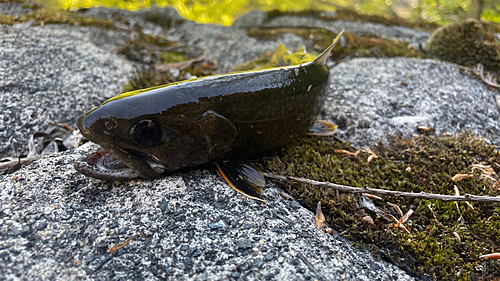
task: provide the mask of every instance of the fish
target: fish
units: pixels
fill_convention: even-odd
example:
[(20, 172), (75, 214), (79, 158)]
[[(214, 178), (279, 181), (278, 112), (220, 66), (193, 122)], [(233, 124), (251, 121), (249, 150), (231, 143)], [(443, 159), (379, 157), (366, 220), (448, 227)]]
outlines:
[[(207, 76), (125, 93), (112, 98), (81, 116), (76, 123), (81, 133), (88, 140), (102, 146), (98, 150), (75, 161), (74, 165), (77, 171), (85, 175), (104, 180), (124, 180), (136, 178), (155, 179), (183, 168), (193, 167), (214, 161), (224, 177), (233, 188), (253, 198), (260, 198), (262, 181), (247, 165), (234, 165), (228, 160), (268, 151), (285, 145), (307, 134), (317, 124), (317, 117), (329, 92), (329, 69), (326, 65), (327, 58), (342, 35), (343, 30), (326, 49), (312, 61), (298, 65)], [(239, 172), (246, 172), (250, 186), (244, 187), (236, 181)]]

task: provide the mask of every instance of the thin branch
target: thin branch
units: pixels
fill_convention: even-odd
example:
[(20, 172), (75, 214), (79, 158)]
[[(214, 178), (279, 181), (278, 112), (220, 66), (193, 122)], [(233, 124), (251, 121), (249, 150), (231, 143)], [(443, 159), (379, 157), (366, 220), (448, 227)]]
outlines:
[(445, 201), (445, 202), (454, 201), (483, 202), (500, 203), (500, 197), (480, 196), (468, 194), (461, 196), (457, 196), (437, 194), (421, 192), (419, 193), (396, 191), (379, 189), (364, 187), (366, 188), (361, 188), (330, 183), (328, 182), (322, 182), (308, 179), (289, 176), (284, 176), (268, 173), (264, 173), (265, 177), (281, 181), (291, 181), (299, 183), (309, 184), (315, 186), (330, 188), (341, 191), (351, 193), (365, 193), (381, 195), (394, 196), (425, 199), (433, 199)]

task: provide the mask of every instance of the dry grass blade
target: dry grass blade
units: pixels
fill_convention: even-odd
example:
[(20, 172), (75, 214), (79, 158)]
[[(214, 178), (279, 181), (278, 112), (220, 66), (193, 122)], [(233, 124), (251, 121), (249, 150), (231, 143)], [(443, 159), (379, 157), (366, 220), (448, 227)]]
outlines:
[(409, 230), (408, 230), (404, 224), (414, 212), (411, 208), (401, 219), (396, 222), (392, 224), (392, 226), (400, 229), (406, 233), (409, 234), (411, 234)]
[(411, 209), (398, 221), (401, 223), (405, 223), (414, 212), (413, 209)]
[(130, 243), (131, 240), (139, 236), (145, 237), (145, 235), (143, 234), (138, 234), (129, 238), (123, 242), (115, 245), (111, 247), (107, 250), (107, 253), (113, 254), (115, 252), (126, 246), (126, 245)]
[[(460, 216), (458, 220), (460, 221), (461, 225), (464, 225), (465, 224), (465, 220), (462, 215), (459, 207), (458, 202), (455, 201), (454, 203), (455, 203), (458, 213)], [(457, 186), (455, 184), (454, 186), (455, 196), (460, 196), (460, 193)]]
[(319, 230), (324, 224), (325, 218), (322, 212), (321, 207), (321, 202), (319, 201), (317, 205), (315, 220), (316, 220), (315, 224), (317, 229)]
[(468, 174), (455, 174), (457, 175), (453, 176), (452, 181), (455, 182), (468, 178), (472, 177), (472, 175)]
[(488, 254), (482, 255), (478, 258), (480, 259), (500, 259), (500, 253), (490, 253), (492, 254)]
[(363, 193), (361, 195), (365, 196), (371, 199), (377, 200), (381, 200), (383, 199), (379, 196), (371, 194)]
[(475, 171), (479, 171), (483, 174), (488, 176), (496, 174), (494, 170), (491, 166), (487, 165), (475, 164), (472, 165), (472, 170)]
[[(460, 216), (460, 219), (462, 224), (462, 226), (465, 222), (464, 218), (463, 218), (458, 205), (458, 202), (455, 201), (455, 203), (457, 207), (458, 212)], [(454, 187), (455, 196), (460, 196), (460, 192), (457, 186), (455, 184)], [(467, 204), (470, 209), (474, 209), (474, 208), (471, 203), (466, 201), (465, 203)]]
[(398, 213), (402, 218), (404, 215), (402, 211), (398, 205), (397, 205), (389, 202), (385, 203), (393, 207)]
[(379, 158), (379, 156), (374, 153), (371, 149), (370, 147), (363, 147), (362, 149), (366, 152), (370, 154), (370, 155), (367, 160), (366, 165), (369, 166), (370, 162), (374, 159)]
[(497, 189), (498, 190), (500, 190), (500, 184), (498, 180), (497, 180), (493, 177), (489, 175), (483, 175), (485, 174), (481, 175), (481, 178), (485, 179), (487, 182), (491, 182), (493, 187)]
[(334, 153), (339, 154), (345, 154), (342, 156), (347, 157), (352, 157), (357, 158), (360, 152), (360, 150), (358, 150), (355, 152), (354, 153), (346, 150), (334, 150)]
[(438, 220), (434, 211), (431, 206), (431, 204), (428, 204), (427, 206), (431, 213), (432, 213), (434, 220), (438, 221)]
[(497, 83), (497, 79), (490, 73), (487, 73), (485, 77), (484, 72), (484, 67), (482, 64), (478, 64), (474, 70), (475, 73), (480, 76), (481, 79), (488, 85), (494, 87), (500, 88), (500, 84)]

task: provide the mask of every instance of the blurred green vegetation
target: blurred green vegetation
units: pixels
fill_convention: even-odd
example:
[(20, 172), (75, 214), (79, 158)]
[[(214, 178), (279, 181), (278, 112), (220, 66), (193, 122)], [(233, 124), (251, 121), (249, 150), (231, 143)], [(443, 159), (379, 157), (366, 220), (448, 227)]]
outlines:
[(363, 14), (374, 15), (382, 15), (390, 18), (399, 17), (416, 22), (426, 21), (442, 24), (453, 22), (462, 21), (470, 17), (491, 21), (500, 22), (500, 1), (496, 0), (402, 0), (398, 1), (390, 0), (291, 0), (284, 1), (278, 0), (213, 0), (209, 1), (203, 0), (140, 0), (136, 1), (126, 0), (37, 0), (52, 8), (72, 9), (96, 7), (96, 6), (113, 7), (121, 9), (135, 10), (148, 8), (154, 5), (159, 7), (170, 6), (174, 8), (184, 17), (199, 23), (212, 23), (224, 25), (230, 25), (238, 16), (255, 9), (266, 11), (276, 10), (285, 11), (298, 11), (312, 9), (328, 11), (335, 11), (337, 7), (352, 8)]

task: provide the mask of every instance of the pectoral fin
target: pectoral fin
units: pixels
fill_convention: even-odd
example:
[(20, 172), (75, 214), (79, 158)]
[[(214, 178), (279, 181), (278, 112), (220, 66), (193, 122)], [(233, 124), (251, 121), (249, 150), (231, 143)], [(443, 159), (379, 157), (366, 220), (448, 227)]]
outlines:
[(262, 197), (262, 189), (265, 185), (265, 181), (262, 172), (253, 167), (248, 164), (240, 163), (232, 161), (217, 161), (216, 165), (219, 171), (222, 176), (231, 187), (235, 190), (251, 198), (264, 202), (267, 202)]
[(229, 151), (237, 135), (237, 130), (233, 123), (228, 119), (222, 115), (215, 112), (211, 110), (207, 110), (203, 115), (201, 122), (201, 131), (205, 136), (207, 140), (207, 144), (211, 161), (221, 157), (228, 151)]
[(337, 126), (334, 125), (326, 121), (322, 120), (316, 120), (312, 127), (308, 130), (310, 131), (306, 133), (306, 135), (313, 136), (328, 136), (332, 135), (335, 131), (337, 127)]

